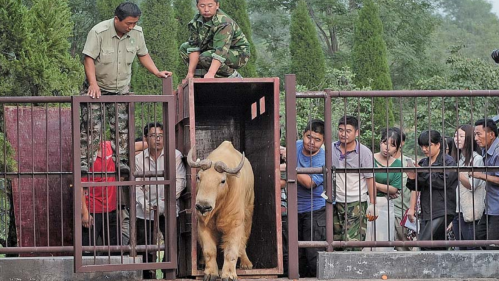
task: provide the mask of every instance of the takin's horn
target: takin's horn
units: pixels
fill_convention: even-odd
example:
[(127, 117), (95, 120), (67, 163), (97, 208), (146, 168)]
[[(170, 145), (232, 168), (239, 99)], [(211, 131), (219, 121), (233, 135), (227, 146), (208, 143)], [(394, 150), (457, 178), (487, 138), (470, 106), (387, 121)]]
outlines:
[(229, 174), (237, 174), (242, 168), (244, 164), (245, 156), (244, 152), (243, 151), (241, 161), (238, 166), (232, 169), (228, 168), (225, 163), (221, 161), (217, 161), (214, 165), (214, 169), (218, 172), (220, 173), (225, 172)]
[(198, 159), (195, 163), (192, 159), (192, 152), (195, 148), (195, 146), (189, 150), (187, 157), (187, 161), (190, 167), (195, 168), (201, 168), (202, 170), (206, 170), (210, 168), (212, 164), (211, 160), (210, 159), (206, 159), (200, 160)]

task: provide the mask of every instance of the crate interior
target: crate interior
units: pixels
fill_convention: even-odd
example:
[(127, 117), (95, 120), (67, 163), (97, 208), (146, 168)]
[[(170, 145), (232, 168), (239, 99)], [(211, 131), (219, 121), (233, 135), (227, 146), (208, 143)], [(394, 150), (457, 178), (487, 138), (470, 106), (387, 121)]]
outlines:
[[(198, 158), (204, 158), (221, 143), (226, 140), (231, 141), (236, 149), (244, 151), (252, 166), (255, 177), (255, 204), (252, 229), (247, 248), (248, 255), (253, 264), (255, 269), (273, 268), (277, 267), (277, 258), (275, 188), (275, 171), (276, 167), (274, 151), (275, 142), (274, 137), (275, 123), (278, 118), (278, 112), (274, 112), (274, 83), (261, 83), (249, 82), (247, 83), (204, 83), (194, 84), (194, 88), (196, 147)], [(221, 267), (223, 259), (219, 253), (219, 263)], [(197, 255), (201, 254), (200, 248)]]

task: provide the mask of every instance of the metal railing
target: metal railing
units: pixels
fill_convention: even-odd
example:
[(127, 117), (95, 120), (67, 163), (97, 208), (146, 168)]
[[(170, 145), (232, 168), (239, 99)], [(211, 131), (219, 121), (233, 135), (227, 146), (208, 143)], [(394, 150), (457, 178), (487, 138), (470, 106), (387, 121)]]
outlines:
[[(0, 256), (10, 256), (75, 255), (75, 271), (80, 272), (131, 270), (166, 269), (167, 278), (174, 279), (177, 263), (175, 188), (175, 99), (173, 95), (172, 82), (170, 78), (164, 80), (163, 95), (153, 96), (102, 96), (99, 100), (84, 96), (62, 97), (0, 97), (0, 102), (3, 106), (3, 116), (0, 137), (0, 175), (4, 184), (0, 191)], [(97, 138), (101, 141), (112, 139), (117, 140), (123, 138), (116, 129), (115, 136), (109, 134), (112, 125), (119, 126), (119, 113), (107, 121), (106, 105), (111, 105), (117, 110), (117, 102), (125, 104), (128, 112), (128, 124), (126, 140), (128, 147), (128, 164), (133, 172), (121, 171), (118, 164), (116, 171), (105, 168), (100, 171), (81, 172), (80, 163), (80, 104), (89, 106), (94, 104), (104, 109), (98, 115), (90, 113), (90, 119), (101, 119), (102, 126), (96, 129), (88, 126), (97, 133), (89, 138)], [(161, 233), (155, 227), (154, 241), (138, 245), (137, 240), (137, 230), (146, 226), (136, 225), (136, 192), (143, 185), (151, 185), (165, 193), (165, 214), (150, 220), (166, 226)], [(135, 138), (142, 135), (143, 128), (151, 122), (163, 123), (164, 165), (165, 169), (142, 167), (142, 172), (135, 171)], [(102, 206), (112, 207), (113, 211), (90, 210), (91, 217), (101, 216), (103, 221), (90, 227), (91, 237), (87, 247), (82, 245), (82, 203), (87, 195), (101, 188), (103, 201), (114, 199), (113, 204), (104, 202)], [(142, 253), (160, 255), (164, 256), (163, 262), (147, 261), (135, 258)], [(119, 164), (119, 141), (113, 144), (112, 159)], [(125, 210), (130, 210), (129, 219), (130, 227), (124, 226)], [(94, 160), (97, 152), (88, 145), (86, 149)], [(102, 227), (102, 240), (97, 239), (96, 227)], [(124, 243), (124, 232), (129, 232), (129, 243)], [(109, 235), (118, 237), (114, 244), (109, 242)], [(91, 259), (83, 262), (83, 255), (90, 255)], [(118, 262), (111, 263), (112, 256), (118, 256)], [(155, 242), (163, 236), (164, 243)], [(87, 203), (95, 205), (95, 198)], [(145, 230), (146, 235), (152, 235), (149, 230)], [(129, 256), (132, 261), (124, 261)], [(116, 220), (114, 229), (112, 220)], [(107, 257), (103, 262), (102, 255)], [(111, 190), (117, 194), (111, 195)]]
[[(351, 167), (343, 168), (333, 166), (332, 157), (336, 133), (333, 129), (337, 128), (339, 118), (348, 114), (360, 120), (358, 141), (363, 138), (364, 144), (372, 151), (379, 148), (379, 139), (374, 139), (377, 134), (376, 127), (385, 128), (396, 126), (411, 135), (402, 150), (402, 155), (413, 156), (415, 163), (424, 158), (417, 150), (417, 136), (421, 131), (433, 129), (452, 134), (461, 123), (472, 123), (481, 118), (491, 118), (497, 114), (496, 107), (499, 97), (499, 91), (372, 91), (335, 91), (329, 90), (310, 92), (296, 92), (296, 81), (294, 75), (287, 75), (285, 81), (285, 89), (287, 170), (286, 174), (288, 198), (289, 279), (299, 278), (299, 249), (312, 248), (322, 251), (349, 250), (359, 250), (374, 247), (404, 247), (445, 248), (469, 246), (499, 246), (499, 240), (453, 240), (446, 237), (442, 240), (432, 240), (396, 241), (361, 241), (335, 240), (336, 206), (343, 203), (346, 208), (346, 203), (336, 201), (337, 184), (335, 179), (339, 175), (354, 175), (359, 176), (363, 173), (387, 173), (428, 172), (432, 173), (471, 172), (493, 172), (499, 170), (499, 166), (473, 167), (454, 166), (428, 167), (400, 167), (394, 168), (380, 167), (376, 168), (372, 158), (372, 165), (365, 167)], [(326, 224), (324, 241), (299, 241), (298, 236), (299, 223), (298, 208), (298, 198), (298, 174), (322, 174), (324, 179)], [(308, 121), (315, 118), (324, 120), (324, 131), (325, 167), (298, 167), (297, 159), (291, 156), (297, 155), (296, 141), (302, 138), (301, 132), (297, 128), (305, 124), (297, 124), (298, 115), (307, 116)], [(395, 123), (388, 117), (388, 112), (383, 115), (382, 124), (376, 124), (374, 106), (376, 102), (385, 106), (384, 111), (398, 113)], [(298, 99), (319, 100), (305, 110), (314, 112), (297, 112)], [(359, 187), (358, 203), (362, 201)], [(449, 199), (445, 191), (444, 204)], [(445, 217), (455, 215), (445, 211)], [(360, 217), (365, 220), (365, 209)], [(419, 104), (418, 100), (425, 99), (425, 103)], [(411, 142), (412, 150), (408, 147), (407, 142)], [(451, 222), (445, 219), (445, 227)], [(311, 231), (313, 234), (315, 225), (311, 225)], [(416, 182), (416, 192), (420, 190)], [(468, 106), (462, 106), (465, 101)], [(392, 107), (387, 106), (393, 102)], [(422, 104), (423, 108), (417, 108)]]

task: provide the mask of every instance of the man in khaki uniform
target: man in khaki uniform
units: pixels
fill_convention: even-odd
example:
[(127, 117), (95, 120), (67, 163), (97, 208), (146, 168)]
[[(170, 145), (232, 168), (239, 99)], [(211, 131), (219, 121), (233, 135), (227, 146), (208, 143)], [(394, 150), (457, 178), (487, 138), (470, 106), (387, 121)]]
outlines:
[[(141, 13), (139, 8), (135, 3), (126, 2), (121, 4), (116, 8), (114, 18), (102, 22), (93, 27), (89, 34), (83, 51), (86, 80), (81, 94), (90, 96), (97, 99), (102, 95), (127, 95), (129, 91), (129, 86), (131, 79), (131, 68), (136, 55), (144, 67), (151, 73), (160, 78), (165, 78), (173, 73), (166, 71), (159, 71), (155, 65), (148, 52), (141, 27), (137, 26)], [(87, 104), (82, 104), (81, 137), (81, 171), (87, 171), (93, 160), (97, 151), (101, 135), (106, 133), (101, 121), (105, 118), (110, 124), (111, 139), (115, 157), (119, 156), (119, 165), (121, 171), (129, 171), (128, 162), (128, 109), (126, 104), (118, 102), (118, 116), (116, 121), (115, 114), (115, 104), (107, 104), (92, 103), (89, 108)], [(119, 141), (115, 140), (116, 123), (118, 121)]]

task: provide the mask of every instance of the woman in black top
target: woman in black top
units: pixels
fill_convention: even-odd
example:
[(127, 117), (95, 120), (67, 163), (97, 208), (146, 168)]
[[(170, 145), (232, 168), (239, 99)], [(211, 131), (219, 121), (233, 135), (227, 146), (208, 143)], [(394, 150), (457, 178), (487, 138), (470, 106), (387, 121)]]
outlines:
[[(438, 171), (429, 171), (425, 172), (418, 172), (416, 182), (416, 173), (408, 172), (407, 188), (414, 191), (420, 191), (421, 217), (421, 227), (419, 236), (419, 240), (445, 240), (446, 236), (446, 227), (453, 219), (455, 215), (456, 205), (456, 196), (455, 192), (458, 182), (458, 174), (454, 171)], [(434, 130), (429, 130), (421, 133), (418, 139), (418, 143), (422, 151), (426, 157), (419, 161), (417, 167), (437, 167), (441, 169), (443, 167), (456, 166), (454, 159), (443, 150), (442, 139), (440, 133)], [(438, 249), (436, 248), (422, 248), (422, 250)]]

